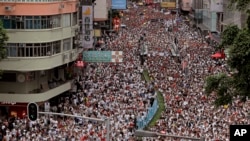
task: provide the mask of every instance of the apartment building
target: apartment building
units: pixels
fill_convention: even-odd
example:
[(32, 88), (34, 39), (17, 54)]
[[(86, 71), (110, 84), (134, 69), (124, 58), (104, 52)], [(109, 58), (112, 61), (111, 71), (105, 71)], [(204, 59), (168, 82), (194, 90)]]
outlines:
[[(222, 21), (219, 25), (218, 23), (218, 27), (221, 27), (223, 32), (223, 30), (224, 30), (226, 26), (230, 24), (234, 24), (238, 26), (239, 28), (243, 28), (245, 26), (244, 24), (246, 23), (247, 17), (247, 13), (245, 12), (234, 10), (232, 10), (228, 8), (229, 2), (229, 0), (224, 0), (223, 9), (224, 9), (223, 11), (223, 15), (221, 17)], [(250, 7), (247, 8), (250, 9)]]
[(42, 103), (71, 89), (72, 68), (71, 68), (82, 49), (79, 43), (79, 23), (78, 19), (79, 15), (79, 4), (78, 0), (0, 0), (0, 19), (3, 23), (9, 37), (6, 45), (7, 51), (7, 58), (0, 61), (0, 69), (5, 71), (4, 72), (0, 81), (0, 108), (7, 107), (7, 111), (12, 115), (19, 116), (25, 115), (27, 103), (32, 102)]

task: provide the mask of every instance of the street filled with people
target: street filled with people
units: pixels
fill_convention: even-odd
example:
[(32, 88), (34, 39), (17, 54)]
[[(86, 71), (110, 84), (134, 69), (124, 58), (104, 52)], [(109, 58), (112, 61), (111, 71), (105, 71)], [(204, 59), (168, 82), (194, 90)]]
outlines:
[[(110, 132), (109, 141), (136, 141), (134, 133), (137, 128), (136, 124), (138, 119), (142, 119), (146, 116), (148, 109), (156, 98), (156, 91), (159, 91), (163, 95), (166, 109), (162, 112), (161, 117), (154, 126), (150, 127), (149, 130), (158, 133), (201, 138), (204, 137), (206, 141), (229, 141), (229, 125), (236, 124), (250, 124), (250, 120), (246, 117), (250, 108), (250, 101), (248, 100), (244, 103), (237, 100), (230, 105), (225, 105), (220, 107), (216, 107), (212, 104), (216, 96), (214, 93), (208, 96), (204, 93), (204, 88), (205, 78), (209, 75), (224, 72), (229, 73), (225, 60), (215, 60), (210, 57), (214, 52), (214, 48), (207, 43), (198, 31), (194, 29), (184, 22), (185, 16), (178, 14), (173, 14), (145, 6), (132, 7), (123, 12), (122, 23), (127, 27), (120, 29), (118, 33), (109, 33), (105, 39), (105, 50), (116, 51), (123, 51), (123, 62), (97, 63), (87, 63), (86, 67), (79, 69), (75, 80), (75, 84), (69, 97), (61, 97), (58, 105), (50, 107), (52, 112), (56, 112), (99, 119), (101, 119), (105, 122), (92, 120), (85, 118), (76, 118), (63, 116), (45, 115), (40, 115), (38, 120), (33, 122), (26, 118), (22, 119), (21, 118), (1, 120), (0, 140), (9, 141), (107, 141), (106, 135)], [(182, 140), (177, 138), (160, 138), (146, 137), (142, 140), (155, 141), (159, 140), (166, 141), (177, 141)], [(142, 79), (142, 74), (143, 70), (148, 70), (151, 84)], [(143, 57), (141, 57), (141, 46), (147, 46), (147, 51)]]

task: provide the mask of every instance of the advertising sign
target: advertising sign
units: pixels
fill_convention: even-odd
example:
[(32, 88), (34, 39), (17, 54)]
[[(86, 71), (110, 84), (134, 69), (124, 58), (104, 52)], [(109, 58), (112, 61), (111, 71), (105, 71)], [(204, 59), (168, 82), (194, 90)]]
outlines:
[(127, 0), (112, 0), (112, 9), (121, 10), (127, 9)]
[(161, 7), (164, 8), (176, 8), (176, 2), (161, 2)]
[(217, 12), (223, 12), (223, 0), (209, 0), (211, 1), (210, 4), (210, 11)]
[(92, 6), (82, 6), (82, 27), (83, 33), (82, 31), (83, 35), (83, 47), (86, 48), (92, 48), (93, 46), (93, 41), (94, 43), (93, 36), (93, 10)]
[(107, 2), (107, 0), (99, 0), (95, 1), (96, 5), (95, 3), (94, 10), (94, 19), (101, 20), (107, 20), (108, 18), (108, 14), (107, 5), (108, 7)]
[(83, 54), (83, 61), (86, 62), (122, 62), (123, 60), (123, 52), (121, 51), (84, 51)]

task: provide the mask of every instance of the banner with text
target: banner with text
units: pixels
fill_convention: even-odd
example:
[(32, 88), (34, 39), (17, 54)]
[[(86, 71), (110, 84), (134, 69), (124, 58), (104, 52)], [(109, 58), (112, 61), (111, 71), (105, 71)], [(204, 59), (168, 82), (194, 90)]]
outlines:
[(112, 0), (112, 9), (121, 10), (127, 9), (127, 0)]
[(82, 31), (83, 35), (83, 47), (86, 48), (92, 48), (93, 46), (93, 41), (94, 43), (93, 36), (93, 10), (92, 6), (82, 6), (82, 27), (83, 33)]
[(83, 54), (83, 61), (86, 62), (123, 62), (123, 52), (121, 51), (84, 51)]
[(170, 9), (175, 8), (176, 8), (176, 2), (161, 2), (160, 4), (162, 8), (172, 8)]

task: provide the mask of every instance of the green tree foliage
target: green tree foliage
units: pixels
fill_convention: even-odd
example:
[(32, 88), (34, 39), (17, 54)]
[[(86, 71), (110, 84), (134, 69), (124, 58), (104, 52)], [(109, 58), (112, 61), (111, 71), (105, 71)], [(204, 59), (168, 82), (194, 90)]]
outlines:
[(222, 40), (221, 45), (223, 46), (227, 46), (232, 45), (234, 41), (235, 35), (237, 35), (240, 29), (239, 30), (238, 26), (234, 25), (228, 25), (230, 26), (226, 28), (223, 32), (222, 37), (221, 35)]
[(226, 74), (222, 73), (223, 74), (219, 74), (210, 76), (207, 77), (206, 82), (205, 93), (210, 94), (213, 92), (214, 92), (218, 95), (216, 95), (216, 100), (214, 102), (215, 105), (218, 106), (227, 104), (231, 102), (233, 98), (233, 91), (232, 86), (234, 85), (232, 77), (228, 77)]
[(4, 30), (2, 22), (0, 20), (0, 60), (1, 60), (6, 57), (6, 48), (4, 46), (6, 42), (8, 39), (8, 37), (5, 30)]
[(210, 95), (212, 92), (216, 92), (216, 99), (214, 102), (216, 106), (227, 104), (231, 103), (234, 97), (240, 97), (243, 102), (247, 98), (245, 97), (250, 97), (250, 10), (245, 9), (250, 5), (250, 0), (231, 0), (231, 4), (236, 4), (236, 10), (245, 11), (249, 14), (247, 19), (245, 28), (240, 29), (235, 25), (230, 25), (223, 31), (221, 44), (218, 46), (221, 48), (229, 48), (229, 55), (227, 60), (227, 64), (233, 73), (231, 76), (225, 74), (221, 74), (207, 77), (205, 87), (205, 92)]
[(230, 0), (229, 8), (231, 8), (231, 9), (235, 6), (236, 9), (242, 11), (247, 10), (247, 9), (250, 4), (250, 0)]

